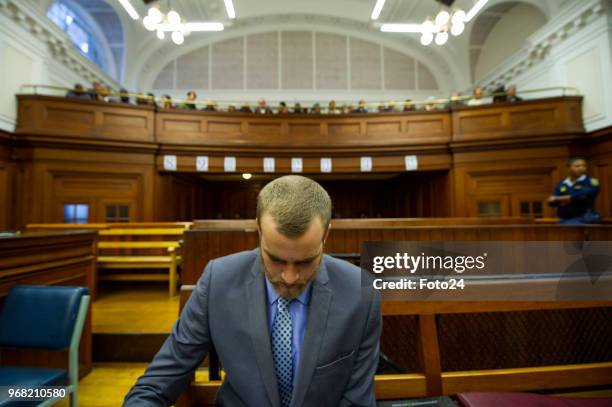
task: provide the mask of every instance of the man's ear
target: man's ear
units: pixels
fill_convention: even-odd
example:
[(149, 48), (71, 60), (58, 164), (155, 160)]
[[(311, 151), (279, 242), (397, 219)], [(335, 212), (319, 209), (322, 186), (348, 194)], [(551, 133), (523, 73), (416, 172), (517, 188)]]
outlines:
[(261, 241), (261, 232), (260, 223), (258, 218), (254, 219), (256, 220), (256, 227), (259, 238)]

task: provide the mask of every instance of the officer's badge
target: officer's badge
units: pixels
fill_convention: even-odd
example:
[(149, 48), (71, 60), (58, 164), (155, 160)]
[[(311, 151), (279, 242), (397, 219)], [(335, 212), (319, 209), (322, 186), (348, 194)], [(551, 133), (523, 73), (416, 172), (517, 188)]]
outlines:
[(562, 186), (560, 189), (561, 192), (565, 192), (567, 191), (567, 187), (566, 186)]
[(599, 184), (599, 183), (598, 179), (594, 178), (590, 178), (591, 185), (594, 186), (598, 186)]

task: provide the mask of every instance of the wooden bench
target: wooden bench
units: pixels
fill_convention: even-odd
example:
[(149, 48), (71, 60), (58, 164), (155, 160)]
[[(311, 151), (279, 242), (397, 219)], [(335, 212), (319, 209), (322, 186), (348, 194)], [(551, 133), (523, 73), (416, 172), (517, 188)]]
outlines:
[[(27, 230), (90, 229), (97, 230), (99, 235), (97, 265), (98, 271), (98, 281), (168, 281), (169, 293), (170, 297), (176, 295), (178, 279), (178, 268), (181, 264), (182, 258), (178, 252), (181, 245), (182, 234), (192, 225), (188, 223), (175, 223), (123, 223), (111, 224), (105, 223), (76, 225), (68, 224), (32, 224), (27, 226)], [(168, 273), (146, 272), (164, 268)], [(131, 270), (131, 272), (107, 272), (110, 270)]]
[[(589, 363), (476, 370), (444, 371), (442, 367), (440, 332), (438, 325), (437, 316), (455, 314), (503, 313), (557, 310), (611, 308), (612, 302), (493, 302), (439, 302), (417, 301), (410, 302), (386, 301), (382, 303), (382, 317), (412, 316), (416, 318), (416, 338), (417, 356), (420, 361), (421, 371), (413, 373), (388, 374), (375, 375), (376, 400), (390, 400), (454, 394), (476, 391), (527, 391), (552, 390), (596, 386), (612, 386), (612, 361)], [(208, 359), (209, 363), (208, 371), (198, 370), (194, 375), (194, 379), (176, 403), (177, 407), (213, 405), (216, 393), (222, 384), (217, 357), (211, 352)], [(190, 285), (182, 285), (180, 292), (180, 311), (185, 304), (196, 286)], [(411, 339), (398, 336), (393, 340), (401, 341)]]

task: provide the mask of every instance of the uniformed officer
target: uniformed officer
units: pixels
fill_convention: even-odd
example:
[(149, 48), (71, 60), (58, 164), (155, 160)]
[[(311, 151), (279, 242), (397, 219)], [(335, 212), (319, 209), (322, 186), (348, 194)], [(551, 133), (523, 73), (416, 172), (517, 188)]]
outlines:
[(567, 160), (568, 173), (568, 177), (559, 183), (555, 188), (553, 193), (548, 199), (549, 206), (557, 207), (557, 212), (559, 219), (559, 224), (585, 224), (600, 223), (601, 219), (599, 214), (595, 209), (595, 200), (599, 191), (599, 183), (597, 179), (586, 175), (587, 170), (586, 161), (582, 158), (578, 157), (574, 157)]

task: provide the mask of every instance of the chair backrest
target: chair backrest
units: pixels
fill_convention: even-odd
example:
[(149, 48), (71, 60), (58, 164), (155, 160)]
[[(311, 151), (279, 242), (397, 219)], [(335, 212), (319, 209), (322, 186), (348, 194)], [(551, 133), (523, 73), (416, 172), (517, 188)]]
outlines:
[(4, 346), (58, 350), (69, 349), (82, 298), (88, 294), (88, 289), (84, 287), (46, 286), (34, 286), (19, 285), (11, 287), (0, 315), (0, 346)]

